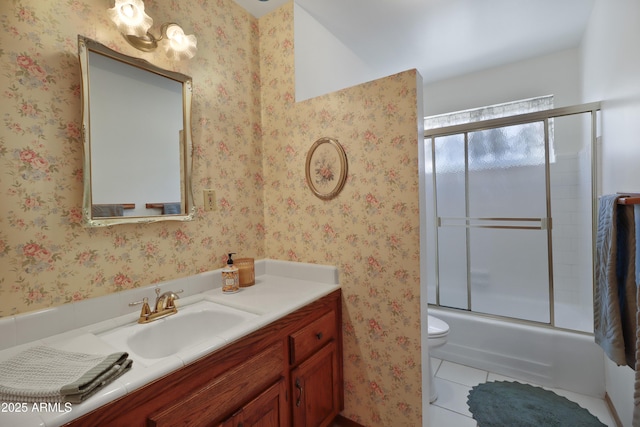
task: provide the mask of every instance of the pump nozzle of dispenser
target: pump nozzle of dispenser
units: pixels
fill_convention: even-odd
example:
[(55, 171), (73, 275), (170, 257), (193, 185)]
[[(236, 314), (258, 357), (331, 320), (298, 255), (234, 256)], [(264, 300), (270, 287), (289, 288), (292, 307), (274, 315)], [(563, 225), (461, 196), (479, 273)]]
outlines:
[(228, 256), (227, 265), (233, 265), (232, 255), (234, 255), (237, 253), (228, 253)]

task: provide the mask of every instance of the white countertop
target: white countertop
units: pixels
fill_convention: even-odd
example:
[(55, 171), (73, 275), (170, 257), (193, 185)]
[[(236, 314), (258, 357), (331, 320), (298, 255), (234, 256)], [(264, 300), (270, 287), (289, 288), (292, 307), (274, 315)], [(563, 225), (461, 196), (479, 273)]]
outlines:
[[(105, 307), (105, 304), (124, 305), (126, 301), (137, 301), (142, 294), (152, 300), (153, 288), (160, 287), (163, 292), (185, 289), (177, 303), (179, 317), (181, 307), (186, 311), (202, 305), (201, 301), (208, 301), (251, 313), (250, 318), (227, 330), (163, 358), (146, 359), (131, 353), (130, 357), (133, 361), (132, 369), (82, 403), (73, 405), (57, 404), (44, 405), (29, 403), (18, 405), (0, 401), (0, 426), (59, 426), (133, 391), (148, 383), (216, 350), (340, 288), (336, 267), (271, 260), (256, 261), (256, 284), (233, 294), (223, 294), (220, 287), (220, 269), (169, 282), (122, 293), (117, 299), (113, 295), (85, 301), (86, 307), (80, 302), (57, 309), (0, 319), (0, 337), (10, 337), (11, 332), (15, 334), (13, 345), (0, 351), (0, 362), (32, 346), (44, 344), (67, 351), (100, 354), (106, 354), (125, 350), (112, 343), (118, 341), (111, 339), (107, 344), (107, 336), (120, 328), (135, 324), (138, 318), (140, 307)], [(46, 335), (48, 328), (39, 323), (52, 321), (58, 319), (57, 333)], [(127, 313), (109, 318), (108, 313)], [(61, 331), (60, 325), (72, 325)], [(69, 320), (70, 313), (75, 314), (74, 320)], [(37, 337), (27, 342), (28, 337)]]

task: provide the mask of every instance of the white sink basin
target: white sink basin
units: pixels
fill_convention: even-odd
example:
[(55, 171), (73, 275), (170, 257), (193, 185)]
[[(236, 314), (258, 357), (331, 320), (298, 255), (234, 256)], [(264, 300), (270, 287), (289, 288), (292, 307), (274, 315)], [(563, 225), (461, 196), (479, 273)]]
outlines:
[(146, 324), (130, 324), (110, 331), (100, 335), (100, 338), (119, 350), (128, 352), (133, 355), (137, 355), (145, 359), (158, 359), (173, 355), (186, 348), (222, 335), (230, 329), (259, 316), (258, 315), (218, 304), (204, 300), (183, 308), (178, 307), (178, 313)]

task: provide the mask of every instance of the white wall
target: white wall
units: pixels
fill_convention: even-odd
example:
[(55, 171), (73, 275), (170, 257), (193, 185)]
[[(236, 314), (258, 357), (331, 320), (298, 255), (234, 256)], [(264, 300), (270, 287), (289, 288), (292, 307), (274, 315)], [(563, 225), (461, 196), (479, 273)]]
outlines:
[(553, 94), (556, 107), (580, 104), (580, 58), (578, 49), (571, 49), (463, 76), (424, 85), (424, 111), (427, 116), (463, 110), (545, 95)]
[(640, 51), (637, 44), (640, 39), (640, 3), (636, 0), (599, 0), (595, 6), (589, 28), (583, 42), (584, 95), (585, 101), (603, 100), (602, 126), (603, 142), (603, 189), (605, 193), (619, 191), (640, 191), (640, 168), (638, 168), (638, 159), (640, 155), (640, 144), (637, 136), (640, 130)]
[(378, 75), (351, 50), (339, 40), (298, 4), (294, 2), (295, 68), (295, 97), (297, 102), (332, 92), (385, 76)]
[[(640, 168), (637, 163), (640, 158), (640, 142), (638, 136), (640, 132), (640, 51), (637, 44), (640, 39), (640, 3), (636, 0), (597, 0), (591, 18), (582, 46), (583, 94), (585, 102), (602, 101), (602, 185), (603, 193), (611, 193), (619, 191), (640, 191)], [(633, 371), (627, 367), (616, 367), (615, 363), (605, 360), (607, 391), (615, 406), (624, 426), (630, 426), (633, 408)]]

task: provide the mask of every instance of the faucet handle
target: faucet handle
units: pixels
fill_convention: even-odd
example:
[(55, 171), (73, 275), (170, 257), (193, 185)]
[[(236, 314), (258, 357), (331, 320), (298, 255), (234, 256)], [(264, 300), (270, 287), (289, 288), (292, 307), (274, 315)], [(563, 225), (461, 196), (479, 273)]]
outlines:
[(144, 303), (148, 302), (148, 298), (146, 297), (144, 297), (143, 300), (137, 301), (132, 302), (128, 303), (128, 306), (132, 307), (138, 305), (144, 304)]
[(151, 309), (148, 303), (148, 298), (144, 296), (143, 300), (129, 303), (129, 306), (134, 306), (142, 304), (142, 306), (140, 314), (138, 321), (138, 323), (144, 323), (146, 322), (148, 318), (152, 313)]
[(148, 298), (144, 297), (143, 300), (140, 317), (148, 317), (152, 312), (150, 307), (148, 303)]

